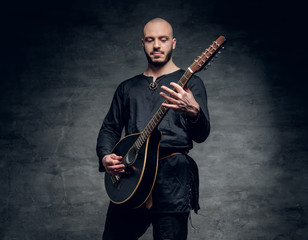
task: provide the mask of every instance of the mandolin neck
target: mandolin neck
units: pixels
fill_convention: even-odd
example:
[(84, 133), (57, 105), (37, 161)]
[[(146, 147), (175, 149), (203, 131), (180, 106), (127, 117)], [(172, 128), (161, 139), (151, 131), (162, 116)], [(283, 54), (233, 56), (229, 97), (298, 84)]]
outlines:
[[(160, 107), (149, 122), (136, 141), (134, 145), (134, 147), (138, 150), (139, 150), (151, 134), (153, 131), (159, 124), (165, 115), (168, 111), (168, 108), (161, 106)], [(185, 72), (180, 79), (177, 84), (184, 88), (184, 87), (193, 74), (189, 67)], [(165, 103), (169, 103), (166, 99), (164, 102)]]

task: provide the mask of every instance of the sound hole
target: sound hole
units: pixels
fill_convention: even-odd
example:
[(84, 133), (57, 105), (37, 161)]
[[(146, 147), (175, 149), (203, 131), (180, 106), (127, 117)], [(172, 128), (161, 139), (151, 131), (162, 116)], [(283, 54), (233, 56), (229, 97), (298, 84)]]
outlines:
[(137, 149), (134, 147), (132, 147), (132, 149), (131, 147), (127, 153), (124, 158), (125, 160), (125, 164), (128, 166), (132, 165), (136, 160), (138, 155)]

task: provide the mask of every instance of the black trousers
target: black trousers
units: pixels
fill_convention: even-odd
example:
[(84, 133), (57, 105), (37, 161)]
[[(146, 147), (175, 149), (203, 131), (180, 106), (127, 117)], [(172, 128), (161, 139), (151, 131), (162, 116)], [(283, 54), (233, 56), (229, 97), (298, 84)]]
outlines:
[(137, 209), (126, 209), (114, 204), (110, 203), (107, 214), (103, 236), (102, 240), (136, 240), (140, 238), (146, 231), (151, 223), (153, 226), (153, 240), (187, 240), (187, 226), (189, 213), (153, 213), (149, 210), (144, 207), (141, 207)]

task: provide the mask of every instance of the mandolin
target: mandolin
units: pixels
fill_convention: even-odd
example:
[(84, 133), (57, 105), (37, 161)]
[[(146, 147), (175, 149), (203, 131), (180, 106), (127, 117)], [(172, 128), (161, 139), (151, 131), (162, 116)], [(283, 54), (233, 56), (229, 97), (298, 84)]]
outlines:
[[(161, 133), (157, 131), (157, 127), (165, 115), (168, 111), (168, 108), (161, 106), (154, 115), (142, 132), (128, 135), (121, 139), (114, 147), (113, 152), (114, 153), (119, 156), (123, 156), (122, 162), (125, 166), (125, 173), (117, 175), (105, 174), (105, 187), (108, 195), (111, 201), (116, 204), (131, 208), (138, 208), (146, 202), (151, 193), (155, 183), (157, 173), (159, 156), (159, 145), (161, 137)], [(184, 87), (194, 73), (198, 72), (207, 65), (209, 61), (213, 58), (215, 54), (219, 52), (226, 40), (224, 36), (220, 36), (217, 40), (212, 43), (187, 69), (178, 82), (181, 87)], [(168, 103), (166, 99), (164, 103)]]

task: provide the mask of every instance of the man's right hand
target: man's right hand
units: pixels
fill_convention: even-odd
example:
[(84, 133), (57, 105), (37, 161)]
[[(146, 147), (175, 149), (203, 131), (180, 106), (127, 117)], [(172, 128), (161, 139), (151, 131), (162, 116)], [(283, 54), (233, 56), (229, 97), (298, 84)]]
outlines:
[(122, 164), (121, 158), (122, 160), (122, 156), (119, 156), (113, 153), (114, 154), (105, 155), (102, 160), (102, 163), (105, 168), (107, 173), (114, 175), (115, 175), (126, 172), (125, 171), (125, 166), (126, 165)]

